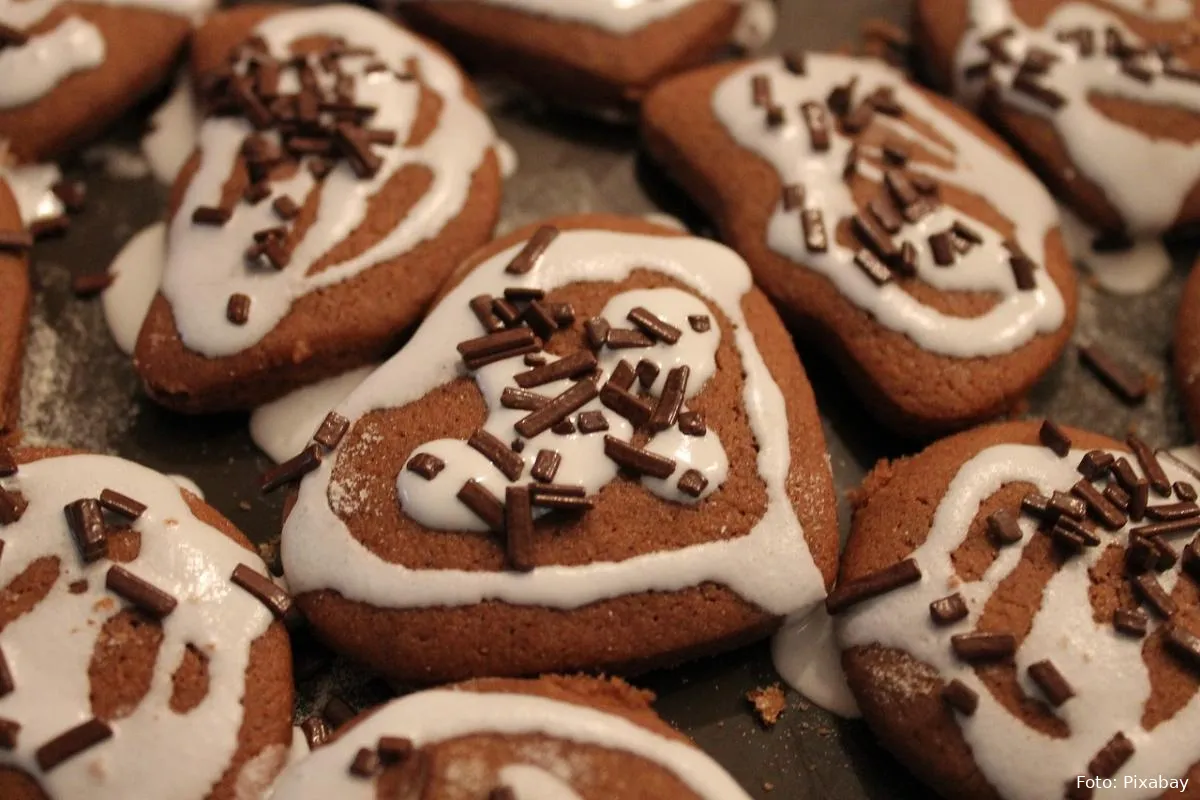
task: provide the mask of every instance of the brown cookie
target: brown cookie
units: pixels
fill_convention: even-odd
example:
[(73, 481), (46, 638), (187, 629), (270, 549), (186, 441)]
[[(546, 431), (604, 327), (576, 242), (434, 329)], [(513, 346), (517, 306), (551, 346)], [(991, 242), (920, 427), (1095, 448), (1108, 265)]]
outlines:
[[(826, 603), (835, 619), (847, 680), (869, 725), (886, 747), (941, 796), (952, 799), (1090, 797), (1096, 788), (1115, 787), (1114, 797), (1200, 797), (1200, 738), (1200, 550), (1194, 537), (1200, 525), (1195, 499), (1200, 473), (1132, 436), (1125, 446), (1103, 436), (1046, 423), (1022, 422), (983, 427), (942, 440), (915, 457), (877, 466), (856, 495), (853, 524), (836, 588)], [(1163, 783), (1137, 783), (1156, 775)]]
[[(303, 8), (249, 6), (216, 15), (196, 33), (193, 62), (209, 110), (197, 150), (174, 186), (164, 280), (141, 332), (134, 361), (152, 398), (185, 413), (252, 408), (298, 387), (385, 357), (422, 313), (453, 267), (490, 236), (498, 214), (500, 179), (492, 129), (469, 82), (443, 52), (373, 12), (344, 4)], [(254, 65), (252, 78), (235, 77), (228, 64)], [(278, 88), (298, 79), (303, 85), (295, 94)]]
[(16, 201), (7, 185), (0, 179), (0, 444), (13, 437), (18, 423), (20, 404), (20, 390), (24, 349), (27, 332), (31, 298), (27, 253), (32, 240), (24, 229)]
[(750, 263), (757, 281), (805, 336), (835, 358), (873, 415), (905, 436), (930, 436), (1000, 415), (1013, 407), (1062, 352), (1074, 322), (1077, 285), (1059, 236), (1057, 212), (1049, 196), (997, 138), (960, 109), (919, 89), (879, 62), (826, 54), (793, 54), (786, 57), (705, 68), (662, 83), (644, 104), (643, 135), (649, 151), (715, 219), (724, 239)]
[(292, 684), (290, 649), (281, 613), (290, 601), (265, 577), (266, 569), (245, 537), (219, 513), (163, 475), (122, 459), (57, 449), (0, 450), (0, 695), (0, 797), (18, 799), (157, 797), (227, 799), (263, 796), (284, 762), (291, 742)]
[(1200, 21), (1195, 0), (1161, 3), (1120, 3), (1097, 0), (921, 0), (916, 3), (916, 37), (925, 69), (936, 86), (980, 107), (988, 121), (1014, 143), (1050, 188), (1090, 223), (1109, 233), (1155, 234), (1200, 222), (1200, 161), (1195, 154), (1195, 143), (1200, 137)]
[(288, 579), (313, 627), (325, 641), (396, 680), (423, 682), (584, 669), (635, 671), (674, 663), (757, 639), (777, 627), (782, 617), (819, 600), (836, 558), (837, 536), (831, 478), (811, 391), (786, 332), (737, 254), (718, 244), (633, 219), (596, 215), (555, 219), (504, 236), (471, 258), (413, 339), (328, 418), (304, 462), (317, 469), (305, 477), (285, 525), (281, 550)]
[(366, 780), (375, 783), (375, 797), (452, 797), (496, 799), (534, 796), (616, 800), (696, 799), (703, 797), (742, 798), (748, 797), (716, 763), (658, 717), (650, 706), (653, 696), (618, 679), (548, 676), (535, 680), (483, 679), (402, 697), (355, 719), (282, 775), (275, 796), (281, 800), (342, 796)]
[(9, 3), (0, 12), (0, 46), (4, 59), (0, 66), (0, 139), (8, 140), (9, 149), (18, 160), (31, 162), (58, 157), (89, 141), (167, 79), (192, 30), (188, 14), (211, 7), (209, 0), (140, 0), (132, 3), (108, 4), (101, 2), (46, 0), (42, 2)]
[(1182, 395), (1185, 409), (1194, 431), (1200, 431), (1200, 270), (1194, 269), (1184, 287), (1177, 319), (1173, 355), (1176, 379)]
[(654, 85), (669, 75), (710, 60), (728, 45), (740, 12), (740, 3), (729, 0), (693, 0), (623, 4), (608, 2), (556, 6), (543, 0), (458, 0), (404, 3), (401, 13), (416, 28), (439, 40), (473, 65), (513, 77), (555, 103), (571, 107), (620, 110), (634, 108)]

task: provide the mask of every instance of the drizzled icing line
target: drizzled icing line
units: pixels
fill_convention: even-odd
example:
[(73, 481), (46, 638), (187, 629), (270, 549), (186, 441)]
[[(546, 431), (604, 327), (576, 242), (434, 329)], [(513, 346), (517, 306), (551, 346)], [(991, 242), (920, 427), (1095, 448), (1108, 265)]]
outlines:
[[(1119, 61), (1105, 55), (1105, 33), (1112, 27), (1130, 47), (1141, 48), (1147, 45), (1125, 25), (1118, 15), (1085, 2), (1059, 3), (1040, 28), (1031, 28), (1017, 16), (1008, 0), (968, 0), (969, 27), (955, 55), (956, 94), (962, 101), (978, 103), (985, 81), (968, 78), (968, 67), (989, 61), (985, 40), (1007, 29), (1012, 31), (1002, 42), (1012, 63), (993, 62), (988, 83), (995, 85), (1000, 100), (1050, 123), (1067, 152), (1073, 168), (1099, 187), (1135, 235), (1159, 233), (1172, 226), (1189, 194), (1200, 178), (1200, 147), (1166, 138), (1157, 138), (1109, 118), (1091, 104), (1090, 96), (1101, 95), (1200, 113), (1200, 83), (1164, 76), (1164, 61), (1150, 49), (1135, 61), (1150, 77), (1141, 81), (1123, 70)], [(1054, 91), (1064, 102), (1057, 110), (1012, 88), (1019, 68), (1032, 48), (1056, 56), (1036, 82)], [(1153, 10), (1131, 0), (1117, 2), (1126, 12), (1164, 20), (1182, 19), (1193, 14), (1191, 1), (1156, 2)], [(1080, 29), (1090, 30), (1094, 40), (1093, 56), (1082, 56), (1076, 44), (1058, 39), (1055, 35)]]
[[(287, 58), (289, 44), (309, 36), (343, 37), (350, 47), (366, 47), (374, 54), (342, 58), (344, 72), (355, 80), (357, 103), (377, 107), (371, 126), (397, 132), (398, 145), (378, 151), (383, 164), (371, 179), (359, 179), (347, 163), (338, 164), (321, 183), (318, 217), (292, 251), (289, 265), (281, 270), (247, 268), (243, 255), (255, 232), (280, 224), (271, 204), (240, 205), (221, 227), (193, 225), (194, 212), (215, 202), (237, 159), (244, 139), (254, 130), (244, 118), (211, 117), (202, 124), (197, 144), (202, 160), (169, 227), (167, 263), (161, 291), (171, 304), (179, 334), (187, 348), (210, 357), (230, 356), (254, 345), (275, 328), (298, 298), (350, 279), (378, 263), (393, 259), (435, 236), (460, 213), (467, 202), (472, 176), (494, 143), (495, 135), (488, 117), (464, 95), (465, 84), (457, 66), (404, 29), (368, 10), (344, 4), (280, 12), (261, 22), (254, 30), (275, 57)], [(429, 168), (434, 182), (398, 225), (365, 252), (309, 275), (310, 268), (365, 220), (370, 199), (400, 170), (412, 164)], [(404, 147), (416, 118), (422, 84), (443, 100), (437, 127), (418, 147)], [(299, 169), (293, 177), (271, 184), (279, 196), (306, 198), (317, 184), (309, 169)], [(245, 324), (232, 324), (226, 317), (227, 300), (235, 293), (248, 296), (253, 310)], [(410, 58), (415, 60), (420, 82), (400, 79)], [(387, 70), (370, 70), (371, 62), (382, 60)], [(297, 87), (284, 82), (282, 91), (294, 91)]]
[[(1200, 749), (1180, 745), (1195, 741), (1200, 725), (1200, 696), (1195, 696), (1173, 716), (1148, 732), (1141, 725), (1145, 704), (1150, 696), (1150, 678), (1142, 658), (1143, 640), (1121, 636), (1110, 624), (1095, 622), (1089, 592), (1089, 569), (1138, 522), (1104, 536), (1105, 542), (1072, 557), (1047, 583), (1033, 624), (1014, 656), (1016, 674), (1026, 695), (1038, 698), (1040, 689), (1027, 675), (1029, 665), (1048, 659), (1069, 679), (1076, 697), (1054, 710), (1071, 731), (1067, 738), (1054, 738), (1029, 727), (995, 700), (970, 664), (956, 658), (950, 644), (951, 635), (973, 631), (989, 597), (1020, 562), (1024, 547), (1037, 536), (1035, 519), (1021, 517), (1022, 542), (1000, 549), (995, 561), (977, 581), (962, 581), (950, 557), (964, 540), (982, 502), (1009, 483), (1029, 483), (1045, 495), (1068, 489), (1081, 478), (1076, 468), (1086, 452), (1076, 450), (1061, 459), (1045, 447), (1005, 444), (984, 449), (960, 468), (935, 511), (928, 538), (909, 556), (920, 567), (920, 581), (859, 604), (837, 618), (836, 631), (843, 650), (874, 644), (903, 651), (934, 669), (946, 684), (956, 679), (978, 694), (978, 706), (973, 715), (957, 715), (958, 725), (979, 769), (1001, 796), (1008, 798), (1039, 798), (1056, 795), (1078, 776), (1088, 774), (1088, 764), (1118, 730), (1135, 744), (1135, 752), (1117, 776), (1117, 791), (1098, 789), (1095, 797), (1150, 798), (1159, 792), (1122, 787), (1120, 774), (1182, 776), (1200, 757)], [(969, 616), (953, 626), (937, 627), (930, 620), (930, 603), (946, 595), (951, 584), (965, 601)], [(1160, 462), (1170, 481), (1193, 481), (1195, 477), (1165, 458)], [(1179, 573), (1176, 569), (1157, 576), (1169, 593)]]
[[(64, 0), (0, 0), (0, 23), (21, 30), (27, 30), (38, 23), (64, 2)], [(140, 8), (188, 17), (196, 19), (212, 9), (216, 4), (216, 0), (86, 0), (89, 5), (125, 6)]]
[(627, 234), (600, 230), (571, 230), (560, 233), (529, 272), (515, 276), (504, 271), (523, 245), (514, 245), (483, 262), (438, 305), (407, 346), (357, 388), (336, 411), (353, 422), (374, 410), (403, 406), (466, 374), (454, 345), (463, 332), (479, 329), (468, 300), (481, 294), (500, 295), (507, 286), (535, 287), (547, 291), (581, 281), (621, 281), (636, 269), (650, 269), (673, 278), (720, 309), (733, 325), (732, 336), (745, 372), (744, 401), (749, 424), (759, 446), (757, 465), (769, 496), (766, 512), (750, 532), (742, 537), (638, 556), (621, 562), (598, 562), (581, 566), (546, 566), (525, 574), (453, 570), (413, 570), (382, 560), (356, 540), (329, 505), (334, 458), (328, 458), (301, 482), (297, 502), (284, 527), (282, 553), (290, 584), (297, 593), (327, 589), (377, 607), (465, 606), (491, 598), (515, 604), (571, 609), (604, 599), (645, 591), (676, 591), (710, 581), (722, 584), (770, 613), (782, 615), (809, 609), (824, 595), (823, 584), (787, 494), (790, 457), (787, 416), (783, 396), (756, 347), (741, 309), (741, 298), (752, 288), (747, 265), (727, 247), (701, 239)]
[[(587, 24), (614, 34), (628, 35), (656, 21), (667, 18), (701, 0), (587, 0), (581, 1), (545, 0), (486, 0), (486, 4), (511, 8), (528, 14)], [(730, 4), (741, 3), (745, 0), (729, 0)], [(414, 2), (418, 0), (402, 0), (401, 5), (405, 2)], [(437, 0), (423, 0), (428, 3)]]
[[(694, 746), (666, 738), (625, 719), (584, 706), (529, 695), (442, 690), (432, 690), (394, 700), (355, 725), (353, 729), (287, 769), (277, 784), (274, 800), (302, 800), (336, 797), (348, 800), (367, 800), (376, 796), (374, 782), (351, 776), (347, 769), (359, 747), (373, 747), (381, 736), (402, 736), (411, 739), (416, 748), (475, 734), (518, 735), (540, 734), (555, 739), (611, 749), (645, 759), (670, 772), (699, 797), (708, 800), (742, 800), (749, 797), (719, 765)], [(530, 782), (530, 765), (510, 764), (501, 769), (502, 775), (518, 771)]]
[[(233, 586), (228, 577), (243, 562), (265, 569), (255, 555), (194, 517), (173, 480), (139, 465), (109, 456), (71, 455), (22, 464), (15, 476), (0, 480), (0, 488), (21, 492), (29, 504), (19, 521), (0, 528), (4, 546), (0, 567), (0, 586), (7, 586), (37, 559), (57, 557), (60, 571), (51, 590), (33, 609), (9, 623), (0, 634), (0, 645), (13, 675), (15, 690), (0, 698), (0, 717), (20, 723), (17, 749), (0, 752), (0, 764), (28, 772), (52, 796), (123, 800), (134, 796), (196, 798), (207, 796), (236, 754), (250, 647), (271, 625), (272, 615), (251, 595)], [(131, 713), (111, 722), (113, 737), (43, 774), (34, 759), (35, 749), (91, 717), (89, 667), (103, 624), (126, 606), (105, 587), (105, 575), (112, 562), (105, 559), (83, 566), (64, 518), (63, 507), (82, 496), (97, 497), (107, 487), (138, 500), (149, 507), (131, 526), (141, 534), (140, 555), (124, 568), (177, 599), (177, 607), (161, 622), (163, 638), (147, 693)], [(174, 673), (190, 644), (207, 657), (208, 687), (203, 701), (183, 715), (169, 709)], [(68, 587), (83, 579), (88, 587), (76, 595)]]
[[(940, 291), (992, 292), (1000, 297), (996, 305), (981, 317), (954, 317), (922, 304), (893, 281), (880, 286), (854, 264), (857, 250), (840, 245), (832, 235), (837, 222), (861, 212), (842, 173), (855, 142), (830, 124), (828, 150), (814, 153), (800, 109), (805, 102), (824, 103), (831, 91), (856, 77), (855, 97), (865, 97), (881, 87), (890, 88), (907, 116), (936, 123), (937, 133), (951, 144), (951, 150), (899, 119), (876, 113), (873, 125), (885, 125), (891, 138), (953, 161), (951, 169), (924, 162), (915, 165), (925, 174), (978, 195), (1014, 224), (1016, 241), (1036, 262), (1045, 264), (1045, 236), (1058, 225), (1055, 206), (1046, 191), (1025, 169), (939, 110), (896, 71), (880, 62), (823, 54), (806, 55), (804, 74), (795, 74), (778, 59), (751, 62), (723, 80), (712, 95), (712, 111), (738, 144), (772, 164), (784, 186), (799, 184), (805, 188), (806, 207), (821, 209), (829, 232), (827, 252), (811, 252), (806, 243), (799, 210), (787, 208), (781, 198), (768, 224), (767, 241), (773, 251), (828, 278), (846, 299), (873, 316), (880, 325), (909, 337), (922, 349), (940, 355), (965, 358), (1011, 353), (1038, 335), (1057, 331), (1066, 316), (1062, 296), (1045, 270), (1034, 270), (1034, 289), (1025, 292), (1018, 287), (1003, 236), (976, 219), (969, 222), (983, 240), (959, 256), (951, 268), (935, 266), (929, 236), (948, 229), (964, 214), (943, 204), (914, 223), (904, 224), (894, 238), (897, 246), (906, 241), (916, 249), (916, 278)], [(767, 126), (763, 109), (754, 103), (753, 77), (766, 76), (783, 119), (778, 126)], [(883, 177), (873, 164), (859, 158), (858, 173), (876, 182)]]

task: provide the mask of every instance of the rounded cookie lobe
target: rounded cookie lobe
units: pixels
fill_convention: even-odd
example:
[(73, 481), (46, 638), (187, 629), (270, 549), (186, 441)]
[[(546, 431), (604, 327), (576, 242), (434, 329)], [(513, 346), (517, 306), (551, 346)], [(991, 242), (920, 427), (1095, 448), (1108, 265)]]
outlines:
[(1200, 158), (1195, 145), (1200, 136), (1200, 51), (1194, 36), (1200, 7), (1191, 0), (1151, 3), (1043, 0), (922, 0), (916, 4), (916, 39), (931, 80), (963, 101), (980, 107), (986, 118), (1017, 146), (1046, 183), (1091, 223), (1105, 231), (1150, 234), (1192, 226), (1200, 219)]
[(125, 798), (135, 796), (225, 799), (263, 797), (284, 761), (291, 741), (292, 686), (290, 650), (284, 625), (233, 574), (267, 572), (247, 540), (230, 522), (165, 476), (119, 458), (39, 448), (0, 454), (0, 659), (5, 690), (0, 698), (0, 796), (16, 798)]
[(0, 444), (14, 437), (20, 409), (20, 388), (25, 340), (27, 335), (31, 298), (28, 269), (28, 251), (32, 241), (24, 228), (17, 203), (7, 184), (0, 180)]
[(748, 796), (718, 765), (654, 714), (649, 697), (618, 680), (548, 675), (536, 680), (486, 679), (406, 696), (356, 718), (330, 741), (287, 770), (281, 778), (275, 796), (281, 800), (328, 797), (358, 797), (427, 796), (515, 797), (608, 798), (615, 800), (648, 800), (665, 797), (712, 800), (741, 800)]
[(1185, 411), (1194, 431), (1200, 431), (1200, 271), (1193, 269), (1183, 290), (1178, 313), (1172, 356), (1176, 379), (1183, 399)]
[[(1191, 541), (1200, 525), (1194, 499), (1200, 476), (1181, 462), (1133, 437), (1124, 445), (1085, 431), (1035, 423), (1009, 423), (976, 429), (936, 443), (915, 457), (876, 467), (858, 493), (851, 537), (844, 554), (839, 586), (830, 597), (848, 683), (874, 732), (901, 761), (946, 798), (1033, 798), (1086, 796), (1076, 783), (1094, 777), (1113, 778), (1129, 797), (1176, 797), (1181, 778), (1195, 780), (1200, 753), (1188, 745), (1200, 724), (1200, 639), (1199, 551)], [(1175, 778), (1175, 792), (1129, 781), (1124, 776)]]
[(757, 280), (802, 331), (835, 356), (871, 411), (885, 423), (908, 436), (929, 436), (984, 420), (1009, 410), (1060, 355), (1075, 320), (1076, 284), (1057, 226), (1058, 214), (1048, 194), (995, 136), (962, 111), (908, 83), (899, 73), (877, 62), (823, 54), (792, 54), (785, 57), (702, 69), (665, 82), (649, 97), (644, 110), (643, 133), (649, 150), (716, 220), (726, 241), (748, 260)]
[[(289, 390), (384, 357), (421, 313), (454, 266), (490, 235), (498, 212), (500, 183), (492, 128), (465, 76), (443, 52), (373, 12), (344, 4), (309, 8), (245, 7), (215, 16), (197, 33), (194, 60), (211, 110), (200, 131), (198, 148), (175, 185), (163, 282), (139, 337), (134, 360), (152, 398), (189, 413), (248, 408), (276, 398)], [(241, 69), (255, 64), (253, 79), (229, 71), (230, 59)]]
[(8, 140), (10, 152), (20, 161), (30, 162), (59, 157), (92, 139), (166, 79), (191, 33), (190, 15), (202, 13), (214, 4), (209, 0), (189, 0), (180, 4), (163, 0), (104, 0), (100, 2), (36, 0), (22, 3), (7, 3), (0, 10), (0, 22), (17, 31), (19, 42), (7, 44), (0, 55), (0, 137)]
[[(724, 247), (631, 219), (594, 216), (557, 219), (504, 236), (471, 259), (408, 346), (365, 381), (335, 413), (348, 427), (332, 452), (303, 481), (283, 534), (284, 567), (306, 615), (327, 642), (399, 680), (430, 681), (593, 668), (636, 670), (665, 665), (762, 637), (785, 615), (811, 606), (822, 596), (837, 553), (830, 472), (810, 389), (784, 330), (737, 257)], [(508, 329), (497, 314), (516, 320)]]
[(595, 109), (623, 109), (635, 106), (658, 81), (671, 74), (708, 61), (727, 45), (740, 12), (739, 4), (726, 0), (659, 0), (628, 3), (611, 0), (568, 6), (543, 0), (479, 0), (465, 2), (437, 0), (404, 4), (404, 19), (480, 67), (504, 72), (558, 104)]

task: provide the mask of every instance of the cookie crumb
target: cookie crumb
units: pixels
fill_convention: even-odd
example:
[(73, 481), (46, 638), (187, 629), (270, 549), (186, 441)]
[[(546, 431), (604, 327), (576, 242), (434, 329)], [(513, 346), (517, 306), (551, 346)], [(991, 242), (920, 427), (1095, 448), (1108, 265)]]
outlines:
[(774, 790), (775, 786), (772, 782), (764, 781), (762, 787), (764, 792), (770, 792)]
[(766, 687), (753, 689), (746, 693), (746, 698), (752, 705), (762, 724), (769, 728), (774, 726), (778, 721), (787, 707), (787, 701), (780, 684), (776, 683)]

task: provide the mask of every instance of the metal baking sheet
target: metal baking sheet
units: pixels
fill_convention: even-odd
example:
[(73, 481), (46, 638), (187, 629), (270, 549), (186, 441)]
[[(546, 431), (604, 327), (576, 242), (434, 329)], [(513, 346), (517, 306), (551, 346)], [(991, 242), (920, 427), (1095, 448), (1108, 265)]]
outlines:
[[(67, 175), (87, 180), (89, 204), (64, 238), (38, 243), (33, 258), (37, 289), (22, 392), (22, 423), (28, 442), (61, 444), (120, 455), (195, 480), (212, 503), (261, 544), (277, 538), (282, 499), (258, 497), (255, 478), (270, 462), (250, 442), (245, 414), (186, 419), (160, 409), (143, 397), (130, 363), (109, 339), (99, 302), (72, 296), (71, 275), (103, 270), (130, 236), (161, 216), (167, 192), (149, 177), (136, 177), (120, 154), (133, 154), (150, 103), (102, 143), (64, 165)], [(837, 719), (788, 692), (789, 708), (775, 728), (764, 730), (745, 699), (746, 691), (776, 682), (766, 643), (684, 667), (641, 677), (633, 682), (658, 693), (657, 710), (723, 764), (755, 798), (925, 798), (930, 794), (878, 746), (862, 722)], [(711, 232), (702, 216), (639, 150), (635, 130), (565, 114), (485, 80), (484, 92), (501, 135), (513, 145), (521, 164), (506, 186), (502, 227), (508, 228), (554, 214), (589, 211), (672, 214), (702, 235)], [(1076, 343), (1100, 340), (1117, 355), (1142, 366), (1157, 378), (1155, 389), (1142, 407), (1127, 408), (1080, 367), (1072, 349), (1034, 391), (1028, 412), (1122, 437), (1132, 426), (1157, 445), (1190, 443), (1168, 369), (1171, 330), (1189, 253), (1180, 253), (1176, 271), (1155, 291), (1135, 298), (1106, 296), (1084, 280)], [(888, 437), (857, 407), (834, 367), (803, 345), (799, 349), (816, 390), (841, 497), (878, 458), (902, 455), (911, 446)], [(862, 20), (881, 16), (907, 28), (910, 4), (896, 0), (781, 0), (778, 32), (768, 48), (829, 48), (857, 41)], [(305, 676), (299, 682), (298, 714), (304, 714), (334, 691), (360, 708), (386, 698), (392, 689), (340, 660), (325, 665), (309, 644), (298, 643)]]

